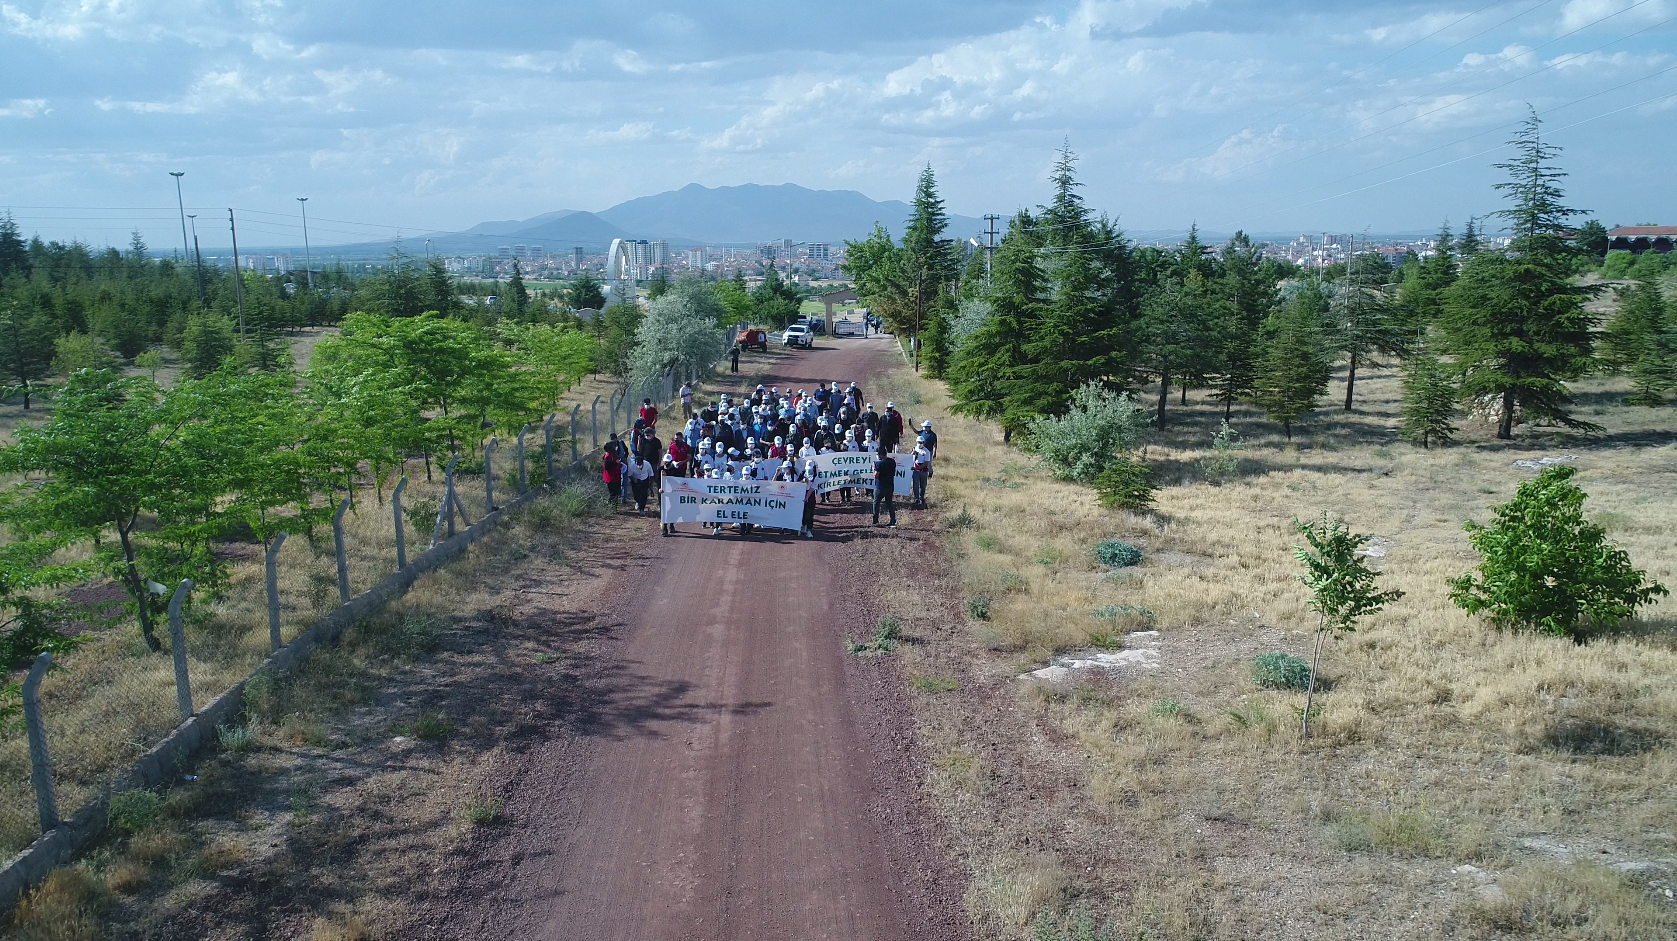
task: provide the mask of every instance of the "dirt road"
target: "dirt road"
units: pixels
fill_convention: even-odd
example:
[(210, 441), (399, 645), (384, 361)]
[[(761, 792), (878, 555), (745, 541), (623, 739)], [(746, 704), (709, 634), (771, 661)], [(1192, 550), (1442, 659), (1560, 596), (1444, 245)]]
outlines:
[[(851, 541), (872, 532), (867, 514), (854, 507), (820, 514), (817, 541), (783, 535), (658, 537), (656, 520), (646, 519), (645, 564), (627, 566), (613, 611), (619, 640), (586, 692), (596, 703), (587, 718), (526, 755), (508, 805), (508, 836), (485, 854), (472, 890), (482, 895), (452, 921), (465, 936), (573, 939), (926, 939), (966, 935), (956, 880), (919, 803), (919, 768), (901, 695), (902, 681), (885, 661), (861, 662), (843, 650), (845, 630), (860, 630), (869, 580), (894, 574), (857, 572), (846, 557)], [(889, 340), (825, 340), (816, 350), (777, 357), (766, 382), (811, 388), (817, 380), (857, 380), (870, 396), (870, 380), (897, 361)]]

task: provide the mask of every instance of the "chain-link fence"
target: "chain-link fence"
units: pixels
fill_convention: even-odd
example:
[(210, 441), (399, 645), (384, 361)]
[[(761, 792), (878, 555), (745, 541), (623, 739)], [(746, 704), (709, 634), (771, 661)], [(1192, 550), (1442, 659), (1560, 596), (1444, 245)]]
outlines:
[(152, 650), (130, 618), (94, 626), (86, 643), (49, 663), (39, 662), (32, 678), (17, 678), (24, 694), (23, 715), (12, 715), (0, 729), (0, 854), (10, 858), (113, 785), (121, 775), (193, 713), (250, 675), (270, 654), (353, 597), (374, 587), (436, 544), (546, 482), (585, 474), (603, 439), (631, 428), (645, 398), (666, 409), (675, 401), (684, 376), (670, 372), (523, 428), (451, 458), (443, 467), (424, 457), (407, 462), (405, 482), (364, 488), (342, 499), (335, 522), (286, 535), (267, 546), (257, 542), (227, 542), (217, 547), (232, 574), (216, 598), (192, 597), (190, 582), (153, 588), (176, 597), (171, 619), (155, 625), (160, 649)]

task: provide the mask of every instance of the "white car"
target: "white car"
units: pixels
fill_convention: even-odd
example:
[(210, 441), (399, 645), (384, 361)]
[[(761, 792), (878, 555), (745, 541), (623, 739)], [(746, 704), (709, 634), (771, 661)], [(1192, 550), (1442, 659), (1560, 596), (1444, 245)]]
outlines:
[(813, 346), (814, 336), (806, 325), (795, 324), (788, 327), (783, 334), (782, 343), (788, 347), (801, 347), (808, 348)]

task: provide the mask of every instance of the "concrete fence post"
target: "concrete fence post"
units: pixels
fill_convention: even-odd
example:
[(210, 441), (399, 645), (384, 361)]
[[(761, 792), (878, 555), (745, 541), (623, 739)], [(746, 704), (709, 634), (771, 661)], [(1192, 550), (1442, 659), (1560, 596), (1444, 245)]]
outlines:
[(343, 517), (352, 504), (347, 496), (341, 503), (334, 516), (332, 525), (334, 537), (338, 586), (341, 604), (348, 604), (351, 597), (347, 564), (347, 557), (343, 527)]
[[(550, 413), (544, 425), (544, 456), (546, 472), (544, 480), (546, 485), (550, 490), (554, 485), (555, 473), (553, 463), (553, 425), (557, 417), (557, 413)], [(573, 411), (571, 426), (571, 434), (573, 450), (575, 448), (576, 426), (576, 417), (581, 408), (579, 403)]]
[(600, 442), (597, 415), (597, 407), (602, 397), (597, 395), (591, 405), (591, 431), (592, 449), (597, 450), (600, 446)]
[(619, 403), (619, 393), (615, 390), (612, 391), (608, 410), (608, 434), (617, 430), (617, 410)]
[[(278, 532), (265, 552), (265, 578), (270, 647), (270, 652), (277, 652), (282, 645), (281, 626), (281, 611), (277, 579), (277, 555), (287, 536), (286, 532)], [(399, 485), (397, 493), (401, 493)]]
[(393, 492), (392, 502), (397, 561), (397, 569), (400, 570), (406, 567), (407, 563), (404, 520), (401, 501), (409, 478), (404, 474), (399, 480)]
[(22, 703), (31, 764), (31, 779), (36, 797), (40, 827), (43, 834), (52, 831), (59, 823), (54, 783), (48, 751), (46, 734), (39, 701), (39, 685), (52, 663), (51, 653), (43, 652), (36, 659), (22, 685)]
[[(578, 421), (580, 414), (580, 403), (574, 407), (571, 419), (571, 427), (570, 440), (573, 465), (580, 461), (580, 456), (578, 440)], [(551, 469), (551, 452), (548, 457)]]
[(442, 537), (446, 522), (447, 532), (451, 538), (454, 534), (454, 505), (453, 472), (459, 458), (457, 454), (452, 456), (445, 472), (445, 493), (440, 505), (430, 547), (435, 547)]
[(498, 438), (493, 436), (485, 447), (484, 458), (484, 465), (486, 492), (486, 515), (495, 511), (494, 490), (493, 456), (498, 444)]
[(177, 695), (177, 702), (182, 722), (192, 717), (194, 711), (190, 683), (184, 633), (182, 607), (193, 586), (192, 579), (183, 579), (170, 599), (168, 610)]
[(518, 469), (517, 477), (519, 495), (521, 496), (527, 492), (528, 486), (525, 456), (525, 437), (531, 427), (526, 423), (521, 429), (516, 439), (515, 450)]

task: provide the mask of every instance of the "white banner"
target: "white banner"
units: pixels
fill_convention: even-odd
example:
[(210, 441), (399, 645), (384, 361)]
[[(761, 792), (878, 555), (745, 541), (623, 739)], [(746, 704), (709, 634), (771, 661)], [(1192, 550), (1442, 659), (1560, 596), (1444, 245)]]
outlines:
[(759, 526), (795, 530), (801, 529), (807, 485), (796, 482), (711, 479), (664, 476), (662, 482), (661, 523), (700, 523), (709, 525), (747, 523)]
[[(816, 465), (818, 492), (823, 494), (843, 488), (874, 490), (874, 454), (869, 452), (835, 452), (818, 455), (814, 458)], [(911, 462), (909, 453), (898, 453), (893, 456), (897, 463), (894, 493), (900, 497), (912, 496)]]

